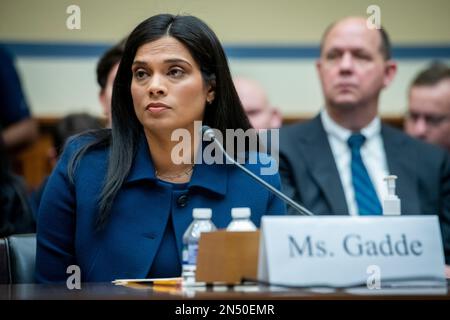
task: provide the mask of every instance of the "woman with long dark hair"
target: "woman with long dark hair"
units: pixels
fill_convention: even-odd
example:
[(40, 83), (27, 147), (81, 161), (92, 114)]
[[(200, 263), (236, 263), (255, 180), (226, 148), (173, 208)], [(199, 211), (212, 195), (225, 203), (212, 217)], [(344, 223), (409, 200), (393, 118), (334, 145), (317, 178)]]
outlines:
[[(218, 228), (225, 228), (231, 219), (230, 212), (233, 207), (251, 207), (253, 221), (258, 225), (263, 214), (285, 214), (284, 204), (232, 165), (199, 162), (197, 157), (204, 144), (196, 138), (188, 140), (180, 162), (175, 151), (180, 141), (172, 141), (172, 134), (178, 129), (194, 138), (198, 133), (194, 122), (200, 121), (226, 136), (226, 129), (239, 129), (248, 130), (250, 126), (233, 85), (225, 54), (217, 37), (207, 25), (196, 17), (161, 14), (147, 19), (137, 26), (128, 38), (114, 85), (112, 103), (112, 129), (106, 129), (72, 139), (68, 144), (48, 183), (40, 206), (37, 237), (36, 279), (40, 282), (64, 282), (67, 278), (67, 266), (78, 265), (81, 269), (82, 281), (108, 281), (119, 278), (168, 277), (179, 276), (181, 272), (181, 257), (182, 235), (191, 222), (193, 208), (211, 208), (213, 212), (212, 220)], [(277, 188), (281, 187), (278, 173), (261, 177)], [(262, 164), (244, 164), (259, 175)]]

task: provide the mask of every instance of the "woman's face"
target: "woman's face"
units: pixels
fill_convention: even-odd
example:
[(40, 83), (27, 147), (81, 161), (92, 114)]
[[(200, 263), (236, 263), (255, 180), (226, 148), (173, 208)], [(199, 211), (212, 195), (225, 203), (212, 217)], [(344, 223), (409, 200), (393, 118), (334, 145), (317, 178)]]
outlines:
[(175, 38), (167, 36), (146, 44), (138, 48), (132, 66), (132, 73), (131, 92), (136, 116), (147, 132), (151, 133), (162, 132), (179, 128), (192, 128), (194, 121), (203, 119), (204, 109), (207, 101), (213, 101), (214, 93), (209, 85), (205, 85), (199, 67), (186, 47)]

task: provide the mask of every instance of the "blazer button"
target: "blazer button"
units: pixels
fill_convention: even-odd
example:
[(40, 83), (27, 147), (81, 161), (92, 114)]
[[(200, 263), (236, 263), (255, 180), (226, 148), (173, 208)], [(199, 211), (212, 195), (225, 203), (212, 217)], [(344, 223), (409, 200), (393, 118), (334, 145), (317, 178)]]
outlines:
[(188, 195), (186, 194), (184, 194), (180, 196), (179, 197), (177, 200), (177, 205), (181, 207), (185, 207), (187, 205), (188, 199)]
[(148, 233), (146, 233), (145, 236), (150, 239), (153, 240), (156, 238), (156, 233), (152, 232)]

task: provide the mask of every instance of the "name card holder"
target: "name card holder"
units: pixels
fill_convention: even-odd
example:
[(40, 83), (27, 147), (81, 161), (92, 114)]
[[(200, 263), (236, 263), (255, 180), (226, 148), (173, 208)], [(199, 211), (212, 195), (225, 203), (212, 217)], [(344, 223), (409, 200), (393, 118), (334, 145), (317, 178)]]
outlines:
[(439, 286), (446, 285), (444, 271), (445, 266), (440, 228), (437, 216), (423, 215), (421, 216), (397, 216), (387, 217), (381, 216), (361, 217), (339, 216), (317, 216), (311, 217), (289, 216), (265, 216), (262, 220), (261, 229), (258, 279), (269, 283), (293, 286), (323, 286), (342, 287), (359, 285), (365, 286), (378, 281), (383, 285), (407, 285), (415, 284)]
[(239, 284), (243, 278), (256, 279), (257, 273), (259, 238), (259, 231), (251, 232), (227, 232), (223, 230), (211, 232), (202, 233), (200, 238), (197, 261), (196, 281), (208, 283), (220, 282), (228, 284)]

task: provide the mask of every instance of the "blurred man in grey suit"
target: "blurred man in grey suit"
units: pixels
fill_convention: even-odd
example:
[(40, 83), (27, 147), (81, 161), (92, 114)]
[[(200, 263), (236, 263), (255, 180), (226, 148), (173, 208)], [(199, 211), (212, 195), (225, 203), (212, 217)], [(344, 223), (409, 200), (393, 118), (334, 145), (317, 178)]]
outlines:
[(410, 137), (398, 130), (381, 123), (378, 113), (379, 93), (392, 82), (396, 72), (396, 64), (391, 58), (389, 38), (383, 29), (368, 29), (364, 18), (349, 17), (332, 24), (326, 31), (322, 39), (321, 52), (317, 65), (326, 107), (311, 121), (286, 127), (280, 132), (280, 170), (284, 191), (291, 197), (304, 205), (313, 212), (320, 215), (328, 214), (351, 215), (382, 214), (381, 203), (387, 192), (383, 178), (391, 173), (398, 176), (397, 193), (402, 201), (402, 214), (439, 214), (447, 264), (450, 262), (450, 158), (445, 151)]

